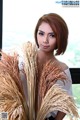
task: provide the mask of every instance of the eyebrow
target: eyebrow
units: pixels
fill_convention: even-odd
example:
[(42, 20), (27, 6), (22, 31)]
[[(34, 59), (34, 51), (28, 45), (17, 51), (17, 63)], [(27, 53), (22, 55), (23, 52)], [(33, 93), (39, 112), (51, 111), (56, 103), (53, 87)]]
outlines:
[(37, 30), (40, 32), (44, 32), (45, 34), (45, 32), (41, 30)]
[[(37, 31), (45, 33), (44, 31), (40, 30)], [(54, 34), (54, 32), (49, 32), (51, 33), (47, 33), (50, 34)]]

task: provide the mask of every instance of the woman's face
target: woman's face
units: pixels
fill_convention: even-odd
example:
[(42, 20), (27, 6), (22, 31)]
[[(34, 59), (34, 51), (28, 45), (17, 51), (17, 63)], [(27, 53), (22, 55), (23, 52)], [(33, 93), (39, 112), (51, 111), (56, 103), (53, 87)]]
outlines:
[(39, 49), (45, 52), (53, 52), (56, 46), (56, 39), (53, 31), (52, 30), (52, 29), (48, 23), (44, 22), (42, 22), (42, 23), (39, 27), (37, 34), (37, 40), (39, 45)]

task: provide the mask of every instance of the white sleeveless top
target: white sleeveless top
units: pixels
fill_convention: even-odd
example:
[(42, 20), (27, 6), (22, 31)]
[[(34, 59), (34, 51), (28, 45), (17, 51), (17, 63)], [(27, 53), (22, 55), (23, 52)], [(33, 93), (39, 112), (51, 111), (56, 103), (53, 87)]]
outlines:
[[(63, 81), (59, 80), (56, 80), (58, 81), (54, 84), (57, 84), (63, 88), (65, 90), (66, 90), (67, 93), (71, 96), (72, 96), (72, 81), (70, 72), (69, 68), (64, 71), (66, 74), (69, 80), (66, 80), (64, 85)], [(50, 113), (46, 116), (49, 117), (52, 115), (54, 118), (56, 116), (58, 111), (55, 111)]]
[[(65, 90), (66, 90), (69, 95), (72, 96), (72, 81), (70, 72), (69, 68), (63, 71), (66, 73), (66, 74), (69, 80), (66, 80), (65, 83), (65, 85), (63, 81), (60, 80), (56, 80), (58, 81), (54, 84), (57, 84), (63, 88)], [(27, 88), (26, 83), (26, 79), (24, 75), (25, 74), (21, 74), (21, 78), (23, 86), (24, 93), (27, 100), (27, 96), (26, 92)], [(19, 68), (20, 70), (23, 69), (22, 63), (23, 65), (23, 60), (20, 56), (19, 64)], [(58, 111), (55, 111), (50, 113), (46, 116), (48, 117), (52, 115), (54, 117), (55, 117)]]

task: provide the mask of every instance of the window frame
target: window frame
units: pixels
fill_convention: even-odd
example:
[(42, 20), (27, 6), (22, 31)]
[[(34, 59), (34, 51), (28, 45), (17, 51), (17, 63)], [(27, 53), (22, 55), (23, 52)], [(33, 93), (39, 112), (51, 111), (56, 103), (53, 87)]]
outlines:
[(3, 0), (0, 0), (0, 49), (2, 49), (2, 13), (3, 9), (2, 11), (3, 7)]

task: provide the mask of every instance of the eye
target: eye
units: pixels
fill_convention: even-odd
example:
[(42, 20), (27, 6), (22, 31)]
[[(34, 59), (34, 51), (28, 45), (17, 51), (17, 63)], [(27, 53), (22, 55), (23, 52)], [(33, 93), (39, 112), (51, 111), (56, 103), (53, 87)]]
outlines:
[(53, 34), (49, 34), (49, 36), (53, 38), (54, 37), (56, 36)]
[(38, 32), (39, 35), (43, 36), (45, 34), (42, 32)]

